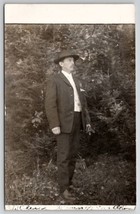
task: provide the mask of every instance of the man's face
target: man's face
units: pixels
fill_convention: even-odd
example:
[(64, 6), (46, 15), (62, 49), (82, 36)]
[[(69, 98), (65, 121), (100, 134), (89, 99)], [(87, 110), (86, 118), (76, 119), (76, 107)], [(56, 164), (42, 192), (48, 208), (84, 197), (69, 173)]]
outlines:
[(74, 58), (72, 57), (68, 57), (63, 60), (64, 61), (59, 62), (59, 63), (62, 68), (62, 70), (63, 70), (69, 73), (73, 71), (74, 69)]

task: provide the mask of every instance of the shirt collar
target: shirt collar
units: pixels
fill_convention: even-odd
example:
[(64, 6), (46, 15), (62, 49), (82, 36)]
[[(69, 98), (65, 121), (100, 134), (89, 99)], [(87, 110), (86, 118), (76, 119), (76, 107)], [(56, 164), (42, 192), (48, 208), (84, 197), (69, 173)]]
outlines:
[(63, 70), (61, 72), (66, 76), (70, 77), (71, 75), (72, 77), (72, 73), (69, 73)]

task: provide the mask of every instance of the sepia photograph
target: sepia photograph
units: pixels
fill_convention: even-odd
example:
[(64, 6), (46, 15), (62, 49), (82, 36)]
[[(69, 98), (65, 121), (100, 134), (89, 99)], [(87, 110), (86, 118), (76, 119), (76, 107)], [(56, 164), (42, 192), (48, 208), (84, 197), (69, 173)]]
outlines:
[[(135, 22), (93, 22), (84, 22), (83, 19), (66, 23), (58, 19), (56, 14), (56, 21), (32, 22), (16, 21), (8, 21), (11, 17), (5, 19), (4, 47), (5, 55), (5, 168), (5, 210), (52, 209), (119, 209), (134, 209), (136, 205), (136, 158), (135, 103)], [(14, 4), (6, 4), (5, 16), (10, 14), (8, 8), (14, 14)], [(34, 5), (25, 5), (29, 9), (34, 9)], [(105, 15), (101, 14), (103, 21)], [(67, 9), (72, 8), (67, 5)], [(46, 8), (50, 5), (45, 4)]]

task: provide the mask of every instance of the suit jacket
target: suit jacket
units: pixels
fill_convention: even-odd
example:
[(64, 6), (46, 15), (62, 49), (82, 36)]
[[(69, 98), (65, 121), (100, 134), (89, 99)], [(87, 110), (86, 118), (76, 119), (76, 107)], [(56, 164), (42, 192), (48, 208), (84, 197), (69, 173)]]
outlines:
[[(66, 133), (70, 133), (72, 129), (74, 114), (74, 94), (72, 86), (63, 73), (57, 73), (59, 74), (52, 75), (48, 80), (46, 83), (45, 90), (45, 105), (46, 113), (51, 130), (52, 128), (60, 126), (61, 130), (61, 132)], [(75, 77), (73, 76), (74, 81), (78, 92), (80, 101), (82, 106), (82, 129), (85, 129), (87, 123), (90, 123), (90, 118), (87, 109), (87, 105), (85, 96), (83, 91), (80, 90), (80, 84), (79, 80)]]

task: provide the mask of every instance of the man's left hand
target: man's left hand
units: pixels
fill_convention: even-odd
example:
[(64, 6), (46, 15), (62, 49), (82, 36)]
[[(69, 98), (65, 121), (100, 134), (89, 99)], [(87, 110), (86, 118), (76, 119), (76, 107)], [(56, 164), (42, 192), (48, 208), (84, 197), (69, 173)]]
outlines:
[(95, 133), (95, 132), (92, 128), (90, 124), (86, 124), (86, 132), (90, 135), (92, 134), (90, 133)]

